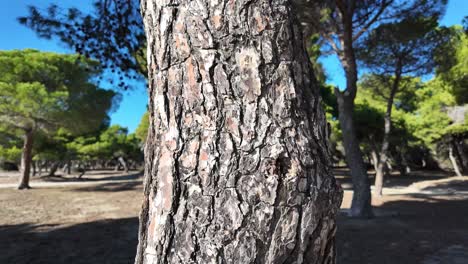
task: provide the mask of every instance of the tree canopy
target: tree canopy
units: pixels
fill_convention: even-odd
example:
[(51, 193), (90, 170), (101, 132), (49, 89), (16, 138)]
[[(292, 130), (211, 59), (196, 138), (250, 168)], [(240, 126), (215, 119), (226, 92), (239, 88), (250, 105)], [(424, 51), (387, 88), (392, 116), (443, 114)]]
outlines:
[[(23, 175), (19, 188), (29, 188), (29, 171), (33, 154), (34, 140), (38, 133), (53, 135), (57, 129), (61, 128), (73, 134), (78, 134), (96, 130), (109, 122), (109, 113), (116, 105), (118, 96), (114, 91), (102, 89), (95, 85), (92, 80), (100, 72), (95, 61), (87, 60), (77, 61), (77, 55), (69, 55), (41, 52), (34, 50), (0, 51), (0, 115), (1, 125), (12, 131), (17, 131), (17, 136), (24, 135), (24, 142), (21, 163)], [(9, 148), (18, 147), (14, 145)]]
[(29, 6), (29, 15), (18, 18), (20, 23), (34, 30), (40, 37), (48, 39), (54, 38), (69, 46), (72, 50), (81, 55), (80, 58), (92, 58), (98, 61), (112, 73), (120, 75), (116, 85), (122, 88), (129, 88), (123, 78), (142, 78), (147, 76), (145, 48), (146, 43), (138, 0), (118, 1), (92, 0), (93, 12), (86, 13), (76, 8), (64, 9), (53, 3), (44, 10), (34, 6)]
[(41, 52), (34, 50), (26, 50), (22, 51), (0, 51), (0, 81), (1, 89), (0, 116), (5, 124), (21, 129), (37, 129), (46, 131), (55, 129), (60, 126), (77, 133), (98, 128), (104, 122), (109, 120), (108, 113), (117, 107), (119, 97), (114, 91), (101, 89), (92, 83), (92, 79), (100, 72), (96, 69), (92, 71), (88, 68), (88, 65), (96, 66), (96, 62), (89, 61), (76, 62), (77, 55), (65, 55)]
[(149, 125), (149, 111), (145, 112), (141, 119), (141, 120), (135, 132), (136, 137), (141, 141), (139, 142), (145, 143), (147, 137)]

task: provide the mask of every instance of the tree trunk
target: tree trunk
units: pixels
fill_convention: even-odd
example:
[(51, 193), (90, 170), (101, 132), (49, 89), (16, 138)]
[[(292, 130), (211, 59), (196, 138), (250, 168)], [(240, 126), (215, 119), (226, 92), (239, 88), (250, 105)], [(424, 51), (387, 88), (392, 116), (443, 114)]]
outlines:
[(411, 167), (410, 167), (404, 151), (400, 150), (399, 152), (401, 161), (400, 168), (400, 174), (401, 176), (405, 176), (411, 173)]
[(378, 158), (379, 160), (378, 156), (377, 151), (373, 150), (371, 152), (372, 162), (375, 172), (379, 171), (378, 170), (378, 163), (379, 165)]
[(55, 176), (55, 174), (60, 165), (59, 162), (53, 162), (50, 168), (48, 176), (51, 177), (51, 176)]
[(345, 156), (347, 164), (350, 170), (353, 186), (353, 196), (350, 216), (368, 218), (373, 216), (371, 205), (370, 183), (368, 177), (366, 167), (364, 163), (362, 153), (359, 146), (359, 142), (355, 134), (354, 123), (352, 114), (354, 110), (354, 103), (353, 101), (346, 92), (343, 93), (335, 89), (337, 95), (339, 110), (339, 116), (340, 126), (343, 133), (343, 144), (345, 151)]
[(65, 175), (65, 172), (68, 176), (69, 175), (71, 174), (72, 162), (71, 160), (67, 160), (64, 165), (62, 169), (62, 171)]
[(379, 163), (377, 167), (375, 182), (375, 195), (382, 196), (384, 180), (384, 174), (385, 164), (387, 163), (388, 155), (389, 141), (391, 130), (392, 122), (391, 117), (393, 106), (394, 98), (398, 92), (401, 76), (401, 71), (400, 62), (398, 62), (396, 69), (395, 75), (395, 79), (392, 85), (389, 96), (387, 100), (387, 105), (386, 112), (384, 118), (384, 132), (379, 159)]
[(301, 31), (293, 20), (293, 13), (287, 0), (219, 1), (186, 0), (174, 1), (143, 0), (141, 6), (146, 28), (148, 48), (150, 129), (145, 149), (145, 165), (144, 200), (140, 218), (140, 231), (136, 263), (311, 263), (335, 263), (335, 219), (342, 197), (331, 171), (328, 149), (326, 121), (319, 97), (319, 92), (302, 41)]
[(373, 216), (371, 204), (371, 199), (370, 184), (366, 168), (358, 139), (356, 135), (353, 118), (354, 106), (354, 101), (357, 91), (357, 80), (358, 80), (356, 59), (353, 44), (353, 32), (352, 17), (342, 17), (344, 26), (341, 41), (343, 45), (343, 52), (339, 55), (346, 77), (346, 90), (342, 92), (335, 88), (335, 92), (337, 99), (339, 114), (339, 121), (343, 136), (343, 144), (347, 163), (350, 170), (353, 186), (353, 195), (350, 216), (368, 218)]
[(455, 172), (457, 176), (461, 177), (462, 175), (462, 174), (458, 165), (455, 157), (453, 153), (453, 147), (451, 146), (449, 146), (449, 157)]
[(42, 171), (44, 164), (40, 161), (38, 161), (38, 176), (40, 177), (42, 175)]
[(123, 157), (119, 157), (118, 160), (119, 163), (123, 166), (125, 174), (126, 173), (130, 172), (129, 171), (129, 169), (125, 160)]
[(35, 176), (36, 176), (37, 171), (36, 166), (37, 165), (35, 161), (33, 161), (31, 162), (32, 168), (32, 175)]
[(462, 168), (461, 169), (464, 174), (468, 174), (468, 156), (465, 150), (465, 145), (464, 147), (463, 139), (457, 138), (456, 140), (455, 138), (455, 143), (456, 151), (458, 154)]
[(82, 177), (86, 172), (86, 164), (85, 164), (80, 161), (78, 163), (77, 170), (78, 174), (79, 172), (78, 179), (82, 179)]
[(44, 164), (44, 170), (46, 173), (49, 169), (49, 163), (50, 163), (47, 159)]
[(379, 162), (377, 168), (375, 179), (375, 186), (374, 193), (378, 196), (382, 196), (383, 185), (384, 175), (385, 163)]
[(18, 187), (18, 189), (30, 189), (29, 183), (30, 177), (30, 173), (32, 158), (32, 149), (33, 147), (34, 133), (32, 129), (30, 130), (25, 131), (23, 148), (22, 152), (21, 163), (21, 172), (20, 179)]

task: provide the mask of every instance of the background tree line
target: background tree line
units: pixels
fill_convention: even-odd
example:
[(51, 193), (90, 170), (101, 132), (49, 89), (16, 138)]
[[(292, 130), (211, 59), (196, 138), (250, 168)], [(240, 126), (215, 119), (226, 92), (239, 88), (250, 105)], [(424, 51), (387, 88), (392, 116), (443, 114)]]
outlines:
[[(329, 121), (332, 125), (336, 157), (345, 160), (351, 171), (355, 193), (352, 212), (354, 216), (371, 216), (370, 201), (370, 184), (367, 172), (368, 164), (373, 164), (377, 174), (376, 179), (377, 194), (381, 194), (384, 181), (384, 169), (397, 168), (403, 173), (418, 164), (447, 167), (445, 160), (451, 160), (451, 166), (462, 173), (466, 164), (462, 110), (466, 100), (466, 30), (460, 27), (446, 28), (437, 23), (445, 11), (447, 0), (430, 1), (420, 0), (405, 1), (389, 0), (349, 1), (335, 0), (322, 1), (308, 0), (298, 0), (293, 3), (304, 33), (314, 69), (322, 87), (322, 96), (328, 110)], [(146, 76), (145, 55), (145, 42), (139, 8), (139, 1), (95, 1), (95, 13), (87, 14), (72, 8), (65, 11), (54, 5), (43, 11), (31, 6), (29, 16), (19, 18), (20, 22), (36, 31), (42, 37), (55, 38), (67, 44), (84, 58), (90, 57), (98, 59), (106, 69), (121, 76), (118, 85), (124, 87), (125, 79)], [(335, 53), (341, 62), (345, 73), (346, 86), (343, 90), (325, 85), (326, 75), (318, 61), (319, 57)], [(453, 111), (457, 112), (458, 118), (453, 120)], [(440, 96), (440, 102), (435, 101)]]
[[(71, 168), (70, 162), (77, 163), (79, 168), (107, 167), (109, 160), (127, 170), (130, 164), (141, 157), (141, 146), (146, 139), (146, 165), (145, 198), (141, 216), (140, 241), (137, 263), (164, 255), (164, 262), (175, 257), (169, 247), (178, 250), (178, 257), (189, 259), (193, 256), (175, 245), (199, 239), (199, 212), (208, 213), (201, 221), (213, 218), (206, 226), (212, 226), (229, 220), (224, 234), (212, 231), (204, 245), (223, 237), (247, 249), (258, 219), (268, 219), (269, 227), (255, 237), (263, 249), (240, 256), (252, 259), (261, 258), (270, 264), (291, 257), (334, 263), (333, 237), (335, 230), (334, 217), (338, 209), (341, 194), (330, 172), (327, 136), (331, 138), (331, 151), (336, 165), (346, 164), (350, 170), (354, 191), (350, 215), (356, 217), (372, 217), (369, 167), (375, 170), (375, 195), (382, 195), (385, 175), (397, 168), (402, 176), (414, 169), (452, 169), (460, 176), (468, 170), (466, 100), (467, 44), (466, 27), (445, 28), (438, 24), (448, 1), (351, 0), (295, 1), (292, 7), (288, 1), (268, 2), (272, 12), (259, 8), (263, 1), (256, 1), (247, 5), (235, 4), (225, 22), (232, 27), (201, 22), (218, 8), (214, 6), (193, 6), (187, 0), (168, 7), (151, 0), (140, 10), (138, 1), (94, 1), (96, 14), (85, 14), (76, 9), (62, 10), (53, 4), (43, 12), (31, 6), (29, 15), (18, 20), (44, 37), (57, 38), (75, 50), (79, 55), (37, 54), (60, 58), (45, 62), (29, 54), (37, 51), (16, 51), (7, 55), (3, 63), (1, 119), (9, 128), (4, 129), (3, 156), (11, 160), (22, 146), (20, 159), (22, 176), (19, 188), (29, 188), (28, 179), (32, 160), (52, 160), (55, 167)], [(126, 80), (149, 75), (149, 109), (135, 135), (129, 135), (124, 128), (109, 125), (107, 116), (117, 95), (97, 87), (93, 78), (105, 73), (118, 73), (117, 87), (128, 88)], [(337, 56), (345, 73), (346, 87), (333, 87), (326, 84), (326, 74), (317, 59), (329, 53)], [(256, 129), (257, 121), (236, 131), (249, 136), (237, 146), (235, 134), (214, 122), (218, 115), (229, 118), (228, 129), (235, 130), (254, 115), (287, 137), (287, 141), (275, 141), (277, 134)], [(276, 195), (273, 203), (266, 205), (273, 213), (251, 209), (257, 200), (242, 203), (241, 197), (250, 199), (249, 191), (267, 183), (266, 174), (277, 187), (264, 186)], [(228, 86), (241, 95), (229, 99), (240, 107), (229, 111), (217, 102), (217, 90)], [(171, 24), (180, 18), (187, 24), (187, 12), (174, 15), (179, 5), (194, 12), (192, 28)], [(228, 191), (222, 188), (228, 181), (216, 181), (229, 174), (242, 176), (246, 184), (228, 186)], [(290, 225), (295, 219), (312, 222), (300, 232), (308, 239), (300, 240)], [(257, 44), (272, 40), (276, 41), (271, 54), (256, 54)], [(146, 19), (149, 64), (147, 69), (144, 60), (146, 47), (140, 11)], [(318, 86), (330, 126), (326, 127), (318, 102)], [(181, 118), (183, 114), (203, 116), (211, 129), (200, 126), (199, 119)], [(258, 15), (253, 22), (235, 16), (247, 10)], [(205, 248), (193, 246), (193, 254), (208, 261), (215, 259), (201, 253)], [(275, 96), (255, 91), (258, 87), (277, 88)], [(185, 219), (174, 217), (180, 203), (187, 212)], [(311, 190), (298, 190), (299, 179), (305, 179)], [(178, 80), (177, 84), (165, 82), (168, 68), (174, 70), (171, 81)], [(178, 97), (187, 84), (191, 89), (186, 98)], [(198, 33), (195, 43), (188, 43), (186, 35)], [(261, 131), (269, 146), (255, 141)], [(294, 51), (303, 51), (303, 43), (309, 48), (308, 58)], [(311, 161), (317, 161), (315, 175), (319, 180), (313, 180)], [(165, 95), (160, 105), (156, 105), (154, 95)], [(223, 66), (202, 72), (206, 61), (208, 69), (216, 63)], [(239, 36), (245, 37), (247, 42), (226, 41)], [(109, 93), (87, 97), (87, 91)], [(96, 98), (102, 109), (96, 112), (93, 105)], [(208, 208), (217, 208), (221, 213), (210, 215)], [(214, 38), (224, 49), (212, 48)], [(175, 39), (180, 51), (167, 44)], [(292, 243), (300, 246), (292, 252), (287, 246)], [(282, 110), (274, 116), (264, 109)], [(263, 39), (264, 23), (271, 26)], [(289, 241), (277, 239), (286, 235), (293, 234)], [(172, 244), (158, 247), (159, 243), (170, 240)], [(186, 235), (187, 224), (195, 236)], [(283, 233), (277, 226), (286, 226), (289, 231)], [(205, 56), (207, 49), (219, 56)], [(146, 249), (160, 253), (147, 256)], [(318, 223), (316, 232), (309, 229), (314, 223)], [(238, 77), (239, 82), (228, 79), (223, 76)], [(256, 156), (256, 147), (266, 151)], [(251, 103), (263, 99), (261, 106)], [(252, 31), (242, 26), (253, 24)], [(302, 44), (301, 33), (308, 37)], [(257, 199), (269, 199), (267, 193)], [(234, 228), (241, 237), (230, 233)], [(319, 201), (314, 194), (324, 194)], [(172, 60), (183, 63), (175, 67)], [(167, 28), (177, 33), (172, 37)], [(309, 241), (332, 242), (313, 244)], [(148, 200), (155, 196), (156, 204)], [(165, 14), (166, 8), (175, 12)], [(195, 68), (200, 75), (191, 74)]]
[(111, 166), (122, 166), (127, 172), (130, 167), (142, 166), (141, 141), (133, 134), (129, 135), (127, 130), (117, 125), (109, 126), (109, 115), (118, 105), (120, 95), (112, 90), (105, 90), (97, 86), (93, 80), (101, 71), (98, 62), (88, 59), (78, 61), (78, 55), (63, 55), (32, 50), (0, 52), (0, 128), (2, 136), (0, 148), (0, 161), (4, 169), (20, 168), (22, 172), (19, 189), (29, 188), (29, 178), (32, 166), (33, 174), (40, 173), (45, 166), (52, 177), (59, 167), (70, 173), (72, 167), (83, 172), (89, 168), (105, 168)]

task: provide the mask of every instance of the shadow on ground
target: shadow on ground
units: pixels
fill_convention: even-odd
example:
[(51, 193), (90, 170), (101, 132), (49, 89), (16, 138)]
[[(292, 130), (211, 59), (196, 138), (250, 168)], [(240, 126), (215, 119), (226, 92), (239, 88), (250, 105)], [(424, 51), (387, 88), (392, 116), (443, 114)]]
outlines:
[[(0, 263), (29, 264), (57, 264), (66, 263), (79, 264), (132, 263), (136, 252), (138, 221), (136, 216), (141, 204), (141, 182), (94, 182), (92, 186), (69, 186), (65, 188), (38, 189), (26, 192), (18, 192), (14, 190), (1, 190), (0, 195), (0, 222), (7, 223), (0, 227)], [(419, 189), (424, 192), (389, 195), (375, 202), (377, 211), (388, 212), (383, 216), (368, 220), (351, 219), (344, 216), (339, 216), (337, 239), (338, 263), (351, 264), (468, 264), (468, 182), (454, 179), (449, 182), (440, 182)], [(350, 204), (351, 192), (345, 192), (346, 203)], [(74, 223), (65, 226), (60, 223)], [(26, 223), (12, 225), (21, 221)]]
[(106, 181), (121, 181), (136, 180), (140, 179), (143, 175), (143, 173), (139, 172), (134, 173), (126, 175), (118, 174), (118, 171), (117, 173), (111, 174), (109, 174), (113, 176), (107, 176), (95, 178), (93, 178), (94, 174), (85, 174), (80, 178), (79, 178), (75, 176), (64, 176), (60, 175), (50, 176), (43, 176), (40, 178), (42, 181), (49, 182), (83, 182)]
[[(442, 171), (430, 171), (424, 170), (422, 171), (413, 171), (406, 175), (400, 175), (398, 171), (393, 171), (390, 175), (386, 175), (384, 179), (384, 187), (389, 188), (403, 188), (415, 183), (423, 181), (432, 180), (442, 179), (447, 178), (453, 176), (453, 173)], [(350, 175), (349, 169), (345, 168), (334, 168), (333, 171), (336, 178), (338, 179), (344, 190), (352, 190), (352, 181)], [(371, 169), (368, 173), (371, 184), (373, 184), (375, 180), (375, 172)]]
[(118, 192), (123, 191), (138, 190), (142, 188), (141, 183), (141, 182), (134, 181), (132, 182), (113, 182), (100, 184), (96, 185), (77, 188), (72, 189), (71, 191), (82, 192)]
[(133, 263), (136, 252), (138, 224), (138, 220), (135, 216), (134, 218), (112, 219), (78, 224), (59, 228), (55, 225), (41, 225), (25, 224), (0, 226), (0, 263), (23, 264), (67, 264), (71, 263), (76, 264), (110, 263), (114, 264), (124, 264)]
[[(442, 198), (435, 196), (426, 196), (418, 194), (405, 196), (405, 199), (385, 202), (375, 209), (393, 213), (386, 217), (379, 217), (369, 220), (352, 219), (342, 216), (338, 220), (337, 246), (338, 250), (338, 263), (399, 264), (419, 263), (424, 264), (463, 264), (468, 263), (468, 198), (461, 199), (454, 192), (453, 196), (446, 196)], [(466, 254), (460, 254), (460, 248), (465, 250)], [(457, 249), (456, 253), (453, 249)]]

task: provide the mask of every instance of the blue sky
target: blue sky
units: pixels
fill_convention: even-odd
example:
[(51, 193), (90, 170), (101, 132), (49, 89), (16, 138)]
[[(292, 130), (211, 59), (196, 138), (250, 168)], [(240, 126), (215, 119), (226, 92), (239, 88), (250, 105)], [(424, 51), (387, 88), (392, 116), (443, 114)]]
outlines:
[[(448, 0), (448, 4), (445, 16), (444, 16), (440, 23), (445, 26), (449, 26), (457, 24), (461, 24), (464, 17), (468, 15), (468, 0)], [(329, 57), (319, 59), (325, 67), (326, 72), (328, 80), (326, 81), (329, 83), (339, 87), (341, 89), (345, 89), (345, 79), (343, 70), (339, 61), (336, 56), (327, 56)]]
[[(44, 51), (50, 51), (64, 53), (69, 53), (71, 52), (65, 45), (61, 45), (58, 41), (41, 39), (37, 37), (33, 31), (21, 25), (17, 22), (16, 17), (27, 15), (27, 5), (33, 5), (39, 7), (46, 7), (52, 3), (57, 3), (62, 7), (76, 7), (84, 11), (89, 10), (90, 6), (91, 0), (0, 0), (0, 50), (4, 50), (32, 48)], [(146, 87), (144, 83), (134, 84), (135, 88), (128, 92), (119, 90), (122, 94), (123, 98), (117, 111), (111, 114), (111, 120), (112, 124), (119, 124), (128, 128), (130, 132), (134, 131), (138, 125), (144, 112), (146, 111), (147, 102)], [(103, 83), (103, 88), (109, 88)]]
[[(90, 6), (91, 0), (12, 0), (0, 0), (0, 50), (5, 50), (31, 48), (47, 51), (66, 53), (71, 51), (56, 41), (52, 40), (46, 40), (38, 38), (34, 32), (16, 22), (17, 17), (27, 14), (27, 5), (33, 5), (46, 8), (51, 3), (57, 3), (63, 7), (69, 7), (73, 6), (83, 10), (89, 10)], [(119, 124), (128, 127), (130, 132), (134, 131), (146, 109), (147, 99), (145, 88), (145, 83), (137, 84), (134, 90), (127, 92), (123, 92), (123, 99), (118, 110), (111, 115), (112, 120), (112, 124)], [(460, 24), (464, 16), (468, 15), (468, 0), (449, 0), (447, 12), (441, 23), (448, 26), (456, 24)], [(328, 82), (342, 88), (345, 82), (342, 69), (336, 57), (330, 56), (321, 60), (324, 64), (327, 74), (329, 78)]]

